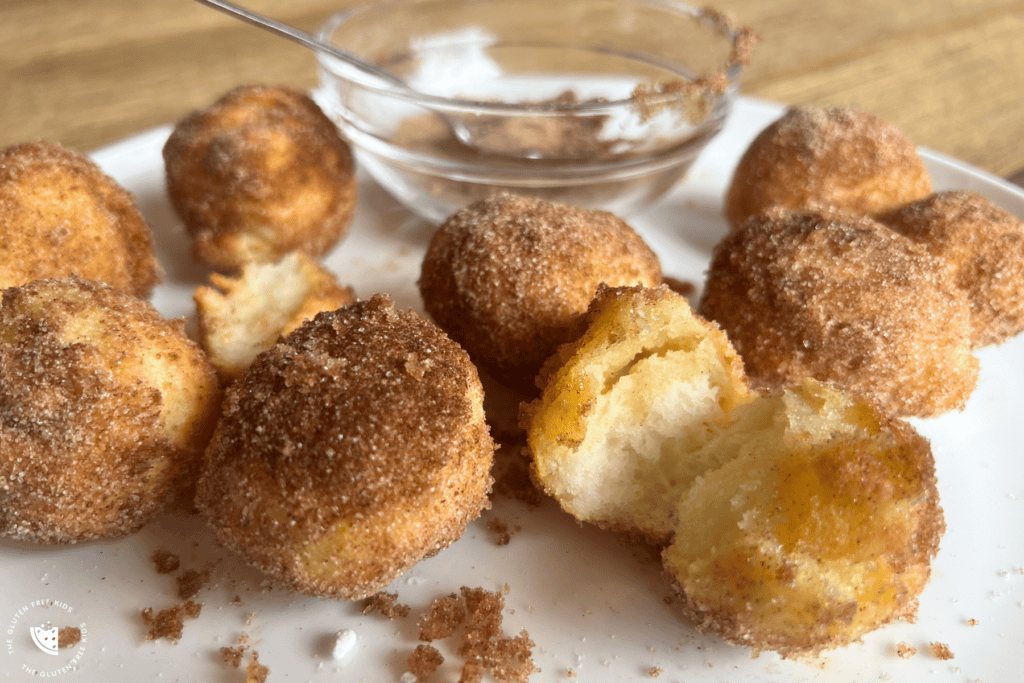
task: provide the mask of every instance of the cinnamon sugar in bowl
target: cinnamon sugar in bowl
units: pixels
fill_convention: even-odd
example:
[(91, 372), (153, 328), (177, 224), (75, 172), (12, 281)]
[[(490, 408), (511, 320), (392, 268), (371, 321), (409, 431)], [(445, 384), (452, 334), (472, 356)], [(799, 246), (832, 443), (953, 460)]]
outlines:
[(756, 37), (716, 12), (665, 0), (397, 0), (360, 6), (335, 15), (320, 31), (320, 37), (399, 77), (408, 87), (384, 81), (367, 71), (318, 55), (320, 82), (315, 98), (354, 147), (359, 163), (390, 193), (426, 219), (439, 222), (464, 205), (502, 190), (629, 216), (657, 201), (682, 178), (699, 153), (721, 128), (738, 92), (740, 76)]

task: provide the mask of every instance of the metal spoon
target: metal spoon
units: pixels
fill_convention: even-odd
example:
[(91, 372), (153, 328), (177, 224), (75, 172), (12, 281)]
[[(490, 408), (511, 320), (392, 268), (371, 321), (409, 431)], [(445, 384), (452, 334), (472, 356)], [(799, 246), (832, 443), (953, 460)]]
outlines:
[[(365, 61), (353, 54), (299, 29), (224, 0), (195, 0), (199, 3), (223, 12), (248, 23), (271, 32), (338, 60), (378, 79), (415, 97), (421, 96), (398, 76), (378, 66)], [(470, 125), (461, 120), (455, 120), (439, 112), (434, 112), (444, 120), (454, 136), (464, 144), (493, 152), (508, 153), (508, 149), (498, 149), (482, 140), (474, 140), (474, 135)]]
[(377, 78), (393, 86), (412, 92), (411, 88), (401, 78), (382, 68), (370, 63), (315, 36), (292, 26), (223, 0), (195, 0), (199, 3), (218, 10), (258, 27), (264, 29), (345, 63)]

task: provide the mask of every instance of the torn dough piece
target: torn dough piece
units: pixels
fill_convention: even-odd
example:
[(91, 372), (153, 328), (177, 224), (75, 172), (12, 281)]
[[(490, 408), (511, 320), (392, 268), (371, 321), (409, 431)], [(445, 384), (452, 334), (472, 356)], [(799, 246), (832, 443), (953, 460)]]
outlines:
[(252, 263), (245, 266), (238, 277), (211, 274), (211, 286), (198, 287), (194, 295), (197, 308), (200, 343), (208, 353), (222, 380), (228, 383), (240, 376), (258, 354), (272, 347), (277, 341), (320, 312), (334, 310), (355, 301), (355, 295), (351, 287), (342, 287), (331, 272), (302, 252), (292, 252), (275, 263)]
[(577, 519), (646, 536), (664, 542), (663, 565), (680, 596), (684, 612), (699, 627), (734, 643), (794, 656), (845, 645), (891, 620), (913, 616), (944, 528), (930, 447), (907, 423), (883, 417), (870, 406), (815, 380), (764, 398), (747, 391), (736, 355), (715, 326), (693, 315), (684, 299), (664, 289), (604, 288), (591, 306), (586, 332), (547, 363), (544, 394), (522, 411), (536, 481)]

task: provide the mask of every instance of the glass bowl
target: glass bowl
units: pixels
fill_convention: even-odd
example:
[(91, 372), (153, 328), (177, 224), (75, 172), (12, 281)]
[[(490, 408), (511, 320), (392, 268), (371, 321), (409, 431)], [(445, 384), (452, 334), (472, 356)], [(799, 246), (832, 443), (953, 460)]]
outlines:
[[(335, 15), (321, 28), (318, 36), (373, 66), (367, 69), (318, 54), (320, 82), (314, 96), (353, 147), (360, 165), (397, 199), (428, 220), (439, 223), (465, 204), (504, 190), (588, 208), (603, 208), (625, 218), (653, 204), (676, 184), (721, 127), (738, 92), (740, 75), (755, 38), (748, 29), (738, 28), (718, 13), (666, 0), (399, 0), (362, 5)], [(380, 79), (373, 67), (395, 74), (406, 86)]]

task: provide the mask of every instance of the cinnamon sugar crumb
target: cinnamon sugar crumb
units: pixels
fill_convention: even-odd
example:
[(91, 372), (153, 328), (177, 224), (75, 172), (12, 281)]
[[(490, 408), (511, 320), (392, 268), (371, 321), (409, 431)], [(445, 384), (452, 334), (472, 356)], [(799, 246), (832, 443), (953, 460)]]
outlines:
[(251, 661), (246, 667), (246, 683), (265, 683), (271, 670), (267, 666), (260, 664), (258, 660), (258, 652), (254, 650), (251, 653)]
[(77, 627), (69, 626), (58, 630), (58, 648), (61, 649), (69, 647), (72, 647), (81, 641), (81, 630)]
[(900, 642), (896, 647), (896, 653), (900, 658), (907, 659), (916, 655), (917, 649), (908, 643), (904, 642)]
[(496, 518), (492, 518), (487, 521), (487, 527), (492, 533), (494, 543), (499, 546), (504, 546), (510, 544), (511, 534), (508, 525)]
[(662, 674), (662, 669), (658, 667), (650, 667), (647, 671), (648, 676), (652, 678), (657, 678)]
[[(525, 683), (537, 669), (532, 659), (533, 642), (525, 631), (514, 637), (507, 636), (502, 629), (504, 602), (503, 594), (509, 591), (505, 585), (500, 591), (491, 592), (481, 588), (462, 587), (459, 595), (453, 593), (433, 601), (419, 621), (420, 639), (427, 642), (450, 637), (462, 629), (455, 650), (465, 660), (457, 683), (479, 683), (488, 674), (499, 683)], [(426, 657), (433, 648), (422, 650), (421, 657)], [(410, 658), (410, 670), (414, 664)]]
[(403, 618), (409, 615), (409, 606), (397, 603), (398, 595), (394, 593), (379, 592), (366, 600), (362, 610), (362, 615), (367, 615), (376, 610), (389, 619)]
[(976, 627), (979, 623), (979, 621), (973, 618), (968, 620), (967, 624), (972, 627)]
[(245, 648), (244, 646), (237, 646), (235, 647), (221, 647), (220, 650), (223, 662), (229, 664), (235, 668), (240, 667)]
[(427, 642), (446, 638), (452, 635), (463, 622), (466, 616), (466, 608), (464, 603), (458, 595), (453, 593), (447, 596), (436, 599), (432, 602), (427, 611), (421, 618), (419, 624), (419, 639)]
[(938, 642), (931, 642), (930, 645), (933, 655), (940, 660), (950, 660), (954, 658), (954, 656), (948, 645)]
[(166, 574), (177, 570), (180, 566), (180, 561), (178, 556), (166, 550), (158, 549), (153, 554), (151, 558), (155, 566), (155, 570), (160, 574)]
[(188, 569), (176, 579), (178, 587), (178, 597), (183, 600), (188, 600), (196, 596), (209, 581), (210, 574), (209, 570), (198, 571), (194, 569)]
[(573, 669), (569, 668), (571, 669), (567, 669), (565, 675), (570, 678), (576, 678), (577, 676), (576, 672)]
[(419, 644), (415, 649), (408, 659), (408, 666), (409, 672), (413, 674), (418, 682), (426, 681), (443, 662), (444, 658), (438, 650), (431, 645)]
[[(463, 679), (468, 674), (474, 676), (476, 671), (488, 671), (500, 683), (525, 683), (536, 670), (532, 657), (533, 642), (525, 630), (515, 637), (507, 637), (502, 630), (502, 611), (504, 607), (504, 598), (499, 592), (490, 592), (480, 588), (474, 589), (462, 587), (461, 594), (466, 603), (467, 615), (466, 626), (457, 652), (467, 660), (463, 670)], [(474, 681), (481, 679), (469, 678)]]
[(142, 618), (145, 624), (151, 627), (145, 638), (150, 641), (164, 638), (177, 642), (182, 637), (184, 621), (188, 619), (194, 619), (199, 616), (202, 606), (190, 600), (160, 611), (154, 616), (152, 608), (147, 608), (142, 611)]

